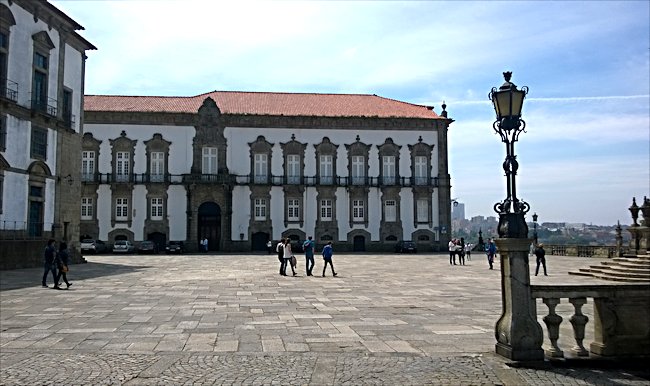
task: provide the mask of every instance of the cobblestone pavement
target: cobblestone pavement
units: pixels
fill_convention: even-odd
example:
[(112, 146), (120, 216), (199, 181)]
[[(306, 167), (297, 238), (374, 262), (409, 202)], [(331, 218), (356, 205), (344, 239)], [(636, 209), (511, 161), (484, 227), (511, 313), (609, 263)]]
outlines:
[[(650, 385), (650, 371), (645, 368), (605, 366), (589, 362), (548, 362), (536, 367), (513, 366), (494, 352), (494, 325), (501, 313), (500, 270), (488, 270), (484, 255), (476, 255), (464, 266), (449, 266), (448, 256), (432, 254), (404, 255), (359, 254), (335, 255), (334, 262), (339, 277), (305, 276), (303, 259), (299, 259), (298, 277), (278, 276), (279, 263), (273, 255), (247, 255), (127, 256), (100, 255), (87, 257), (90, 263), (72, 266), (68, 276), (73, 283), (68, 291), (40, 288), (41, 269), (26, 269), (0, 272), (0, 385), (178, 385), (182, 384), (267, 385), (536, 385), (559, 384), (592, 385)], [(549, 276), (532, 277), (532, 282), (554, 284), (595, 280), (567, 275), (568, 270), (594, 263), (594, 259), (549, 256)], [(563, 323), (559, 344), (568, 353), (574, 344), (570, 324)], [(568, 320), (571, 306), (562, 304), (556, 310)], [(587, 325), (586, 345), (592, 337), (593, 326)], [(582, 309), (589, 316), (593, 315), (590, 303)], [(537, 307), (540, 321), (545, 307)], [(323, 264), (317, 259), (316, 274)]]

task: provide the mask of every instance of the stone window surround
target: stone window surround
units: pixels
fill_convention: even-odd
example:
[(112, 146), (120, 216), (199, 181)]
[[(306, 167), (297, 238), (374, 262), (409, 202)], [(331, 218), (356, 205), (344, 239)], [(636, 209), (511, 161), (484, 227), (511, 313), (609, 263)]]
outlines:
[[(47, 160), (48, 136), (48, 129), (40, 127), (41, 126), (31, 125), (30, 148), (30, 157), (34, 159), (43, 160)], [(41, 154), (35, 151), (35, 146), (39, 146), (43, 148), (44, 154)], [(36, 138), (44, 139), (44, 143), (35, 143)]]
[(92, 178), (89, 176), (84, 177), (82, 169), (82, 181), (91, 182), (95, 182), (94, 176), (98, 171), (98, 163), (100, 147), (102, 141), (94, 138), (92, 134), (87, 132), (83, 134), (82, 141), (82, 152), (87, 151), (94, 152), (95, 156), (94, 168)]
[(304, 177), (304, 170), (305, 164), (304, 160), (305, 156), (306, 143), (301, 143), (295, 140), (295, 134), (292, 134), (291, 141), (284, 143), (280, 143), (283, 154), (283, 163), (282, 170), (284, 171), (286, 179), (290, 176), (288, 172), (288, 166), (289, 168), (288, 159), (289, 155), (297, 155), (299, 162), (299, 170), (298, 177), (301, 182), (303, 175)]
[(111, 160), (111, 169), (113, 176), (113, 181), (115, 181), (115, 176), (117, 176), (117, 152), (125, 152), (129, 153), (129, 159), (128, 172), (127, 174), (130, 178), (133, 174), (134, 163), (135, 155), (135, 147), (138, 140), (132, 140), (127, 137), (125, 131), (123, 130), (118, 138), (109, 140), (111, 147)]
[[(339, 145), (332, 144), (328, 137), (323, 137), (321, 143), (313, 145), (315, 149), (316, 165), (316, 174), (317, 180), (320, 184), (321, 178), (320, 172), (321, 168), (320, 159), (321, 155), (332, 155), (332, 179), (336, 178), (337, 174), (336, 168), (337, 162), (337, 152)], [(331, 182), (334, 183), (334, 181)]]
[[(4, 65), (0, 64), (0, 68), (1, 67), (8, 70), (8, 62), (9, 58), (10, 48), (11, 27), (16, 24), (14, 17), (11, 11), (8, 7), (3, 4), (0, 4), (0, 15), (3, 17), (0, 17), (0, 30), (7, 38), (7, 47), (0, 47), (0, 51), (4, 53), (7, 61)], [(0, 79), (7, 77), (7, 74), (0, 73)], [(4, 86), (6, 86), (6, 83), (1, 87), (4, 91)]]
[[(94, 197), (85, 196), (81, 196), (81, 215), (80, 220), (83, 221), (91, 221), (96, 218), (95, 213), (95, 205), (96, 205)], [(83, 210), (84, 206), (90, 213), (90, 215), (86, 214), (84, 217)], [(86, 201), (84, 204), (84, 200), (88, 200), (89, 200), (90, 204)]]
[(361, 141), (358, 134), (354, 143), (345, 145), (347, 151), (348, 163), (348, 175), (351, 182), (353, 175), (352, 156), (360, 156), (364, 158), (364, 178), (367, 178), (369, 175), (369, 152), (371, 145), (367, 145)]
[[(416, 228), (420, 225), (428, 225), (429, 227), (433, 227), (432, 204), (432, 197), (433, 189), (426, 187), (415, 187), (412, 189), (413, 197), (413, 213), (414, 225)], [(417, 204), (418, 200), (426, 200), (428, 204), (427, 214), (428, 220), (427, 222), (420, 222), (417, 215)]]
[(253, 181), (255, 178), (255, 154), (265, 154), (267, 157), (266, 171), (267, 183), (271, 184), (270, 183), (271, 174), (272, 154), (272, 149), (274, 144), (267, 141), (264, 136), (261, 135), (257, 137), (256, 141), (248, 143), (250, 150), (250, 163), (251, 167), (250, 171)]
[[(50, 51), (56, 47), (54, 45), (46, 31), (41, 31), (32, 35), (33, 43), (32, 68), (32, 80), (31, 97), (32, 101), (37, 97), (34, 95), (34, 77), (37, 72), (41, 73), (45, 75), (45, 90), (44, 94), (46, 99), (42, 102), (48, 103), (49, 91), (49, 73), (51, 64), (50, 61)], [(46, 58), (48, 63), (47, 68), (39, 67), (34, 61), (34, 56), (38, 54)]]
[[(271, 211), (274, 209), (270, 206), (271, 200), (271, 185), (250, 185), (250, 208), (251, 214), (249, 220), (249, 235), (258, 232), (263, 232), (273, 234), (272, 230)], [(255, 198), (261, 199), (265, 199), (267, 204), (266, 216), (266, 220), (255, 220)]]
[[(129, 228), (132, 226), (133, 212), (133, 206), (132, 187), (126, 185), (129, 184), (111, 184), (111, 227), (114, 228), (116, 223), (127, 224)], [(116, 220), (116, 206), (118, 198), (122, 198), (127, 199), (128, 208), (127, 209), (127, 220)]]
[(393, 156), (395, 160), (395, 164), (394, 166), (395, 170), (394, 181), (389, 185), (395, 185), (400, 177), (399, 172), (400, 150), (402, 146), (397, 145), (393, 142), (392, 138), (388, 137), (382, 145), (377, 145), (379, 161), (379, 174), (380, 180), (384, 185), (384, 169), (383, 156)]
[(152, 173), (151, 168), (151, 154), (155, 152), (161, 152), (164, 154), (163, 159), (163, 175), (168, 175), (168, 171), (169, 169), (168, 164), (170, 141), (166, 141), (160, 133), (155, 133), (152, 138), (148, 140), (143, 142), (146, 147), (146, 171), (148, 176), (151, 177)]
[(410, 164), (411, 172), (411, 176), (415, 177), (415, 157), (420, 156), (425, 156), (427, 161), (426, 170), (426, 177), (428, 182), (432, 176), (432, 165), (431, 161), (434, 145), (430, 145), (422, 142), (422, 137), (420, 136), (417, 144), (413, 145), (408, 145), (408, 148), (411, 154), (410, 155), (411, 160)]

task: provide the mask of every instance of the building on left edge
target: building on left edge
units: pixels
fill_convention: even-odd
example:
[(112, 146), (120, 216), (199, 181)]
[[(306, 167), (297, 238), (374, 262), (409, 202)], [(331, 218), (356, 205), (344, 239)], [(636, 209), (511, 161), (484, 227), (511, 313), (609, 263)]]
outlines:
[(0, 0), (0, 241), (0, 269), (42, 265), (42, 250), (46, 239), (54, 238), (58, 241), (67, 241), (74, 251), (78, 250), (80, 211), (80, 157), (86, 52), (97, 48), (76, 32), (85, 28), (45, 0)]

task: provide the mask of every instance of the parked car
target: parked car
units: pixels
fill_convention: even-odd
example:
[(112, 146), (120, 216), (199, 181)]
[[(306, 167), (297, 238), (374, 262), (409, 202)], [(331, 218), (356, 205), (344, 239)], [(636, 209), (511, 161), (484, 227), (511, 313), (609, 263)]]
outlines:
[(167, 244), (166, 248), (166, 252), (169, 253), (176, 253), (180, 254), (184, 252), (184, 243), (181, 241), (169, 241)]
[(130, 241), (126, 240), (116, 240), (113, 246), (113, 253), (132, 253), (136, 250), (134, 246)]
[(102, 253), (107, 251), (107, 246), (103, 241), (92, 239), (83, 239), (80, 244), (81, 250), (82, 253), (86, 252), (87, 253)]
[(395, 247), (395, 252), (398, 253), (417, 253), (417, 246), (415, 242), (402, 240), (397, 243)]
[(144, 241), (140, 242), (137, 248), (137, 252), (142, 254), (143, 253), (154, 253), (152, 254), (158, 253), (158, 247), (156, 243), (152, 241)]

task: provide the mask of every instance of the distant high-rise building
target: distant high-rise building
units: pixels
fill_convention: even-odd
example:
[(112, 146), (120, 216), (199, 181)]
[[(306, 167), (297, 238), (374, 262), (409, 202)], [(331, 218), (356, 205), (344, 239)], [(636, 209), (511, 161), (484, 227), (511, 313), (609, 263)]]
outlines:
[(464, 220), (465, 218), (465, 208), (464, 203), (456, 202), (452, 207), (452, 220)]

